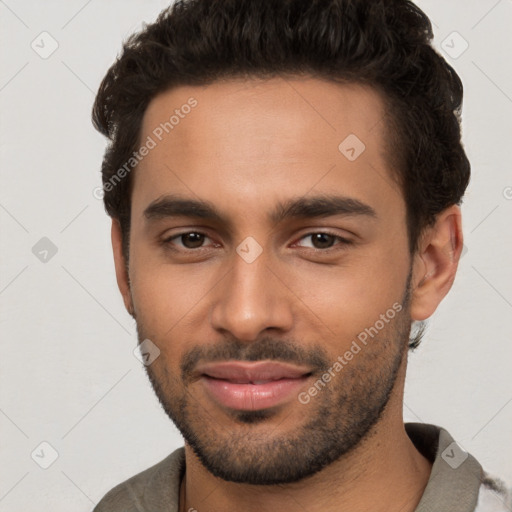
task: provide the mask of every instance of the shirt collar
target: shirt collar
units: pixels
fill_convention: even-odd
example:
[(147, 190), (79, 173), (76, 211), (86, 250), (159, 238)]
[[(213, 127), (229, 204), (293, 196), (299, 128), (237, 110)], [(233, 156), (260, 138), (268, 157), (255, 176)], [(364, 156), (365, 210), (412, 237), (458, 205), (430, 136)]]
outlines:
[(434, 425), (418, 423), (406, 423), (405, 428), (408, 435), (419, 451), (433, 463), (431, 474), (424, 492), (415, 512), (444, 512), (448, 510), (452, 512), (473, 512), (476, 506), (483, 473), (482, 467), (473, 456), (462, 449), (445, 429)]

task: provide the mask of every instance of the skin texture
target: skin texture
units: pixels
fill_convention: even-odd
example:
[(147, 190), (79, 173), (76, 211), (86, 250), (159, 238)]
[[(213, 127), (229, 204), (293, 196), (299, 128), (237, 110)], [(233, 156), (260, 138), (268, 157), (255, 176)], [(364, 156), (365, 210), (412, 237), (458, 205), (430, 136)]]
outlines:
[[(424, 232), (419, 250), (412, 258), (408, 250), (404, 198), (387, 165), (383, 101), (371, 88), (301, 77), (296, 79), (231, 80), (204, 86), (184, 86), (162, 93), (151, 101), (143, 120), (141, 141), (193, 96), (198, 105), (176, 125), (139, 164), (133, 177), (129, 264), (123, 259), (119, 223), (113, 220), (112, 237), (117, 279), (127, 310), (136, 318), (139, 340), (149, 339), (160, 349), (160, 355), (146, 370), (161, 404), (184, 435), (187, 467), (181, 510), (288, 510), (291, 499), (307, 510), (369, 509), (413, 511), (430, 475), (431, 464), (415, 449), (404, 429), (402, 413), (410, 321), (429, 318), (453, 283), (462, 246), (460, 209), (454, 205), (440, 214), (435, 225)], [(374, 325), (395, 304), (401, 308), (307, 405), (293, 396), (282, 405), (254, 413), (223, 408), (209, 397), (195, 369), (199, 362), (218, 360), (279, 360), (307, 366), (313, 373), (302, 391), (307, 391), (364, 330)], [(336, 195), (351, 198), (371, 207), (376, 215), (351, 214), (269, 220), (280, 202)], [(170, 193), (176, 198), (209, 202), (221, 215), (220, 220), (187, 216), (145, 216), (144, 211)], [(337, 147), (351, 133), (365, 144), (365, 150), (352, 162)], [(262, 253), (249, 264), (235, 249), (250, 236), (261, 246)], [(183, 233), (200, 233), (204, 236), (181, 237)], [(318, 240), (317, 232), (332, 234)]]

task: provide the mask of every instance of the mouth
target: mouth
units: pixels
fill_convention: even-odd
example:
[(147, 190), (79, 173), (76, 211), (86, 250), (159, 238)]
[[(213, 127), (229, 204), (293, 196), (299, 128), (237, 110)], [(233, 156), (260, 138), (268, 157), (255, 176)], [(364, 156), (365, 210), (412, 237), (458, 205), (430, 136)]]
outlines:
[(202, 365), (197, 370), (202, 375), (200, 379), (208, 396), (219, 405), (235, 410), (255, 411), (277, 406), (282, 404), (296, 397), (298, 393), (312, 374), (311, 369), (280, 362), (241, 362), (237, 361)]

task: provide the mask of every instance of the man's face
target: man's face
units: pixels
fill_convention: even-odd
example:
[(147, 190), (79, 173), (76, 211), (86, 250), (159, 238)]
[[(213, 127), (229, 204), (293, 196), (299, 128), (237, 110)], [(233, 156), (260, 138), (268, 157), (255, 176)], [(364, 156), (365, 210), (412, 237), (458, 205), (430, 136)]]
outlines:
[[(129, 270), (131, 297), (140, 340), (150, 339), (161, 351), (147, 371), (159, 400), (206, 468), (215, 475), (230, 481), (265, 484), (292, 482), (315, 473), (358, 445), (382, 417), (385, 405), (400, 389), (399, 374), (410, 331), (409, 282), (411, 264), (407, 241), (405, 203), (384, 156), (386, 125), (380, 96), (370, 89), (321, 81), (272, 79), (268, 81), (228, 81), (204, 87), (180, 87), (159, 95), (150, 103), (143, 120), (141, 144), (150, 136), (157, 143), (135, 170), (132, 197)], [(168, 134), (159, 127), (177, 110), (180, 118)], [(181, 108), (192, 97), (198, 102), (193, 108)]]

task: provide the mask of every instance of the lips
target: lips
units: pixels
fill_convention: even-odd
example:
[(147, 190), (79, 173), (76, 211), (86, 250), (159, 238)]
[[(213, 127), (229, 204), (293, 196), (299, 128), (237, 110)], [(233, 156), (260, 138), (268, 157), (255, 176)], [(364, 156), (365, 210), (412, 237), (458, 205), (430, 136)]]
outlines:
[(279, 405), (293, 398), (312, 373), (309, 368), (278, 362), (237, 362), (208, 363), (200, 366), (196, 369), (201, 375), (201, 380), (209, 397), (222, 406), (237, 410), (259, 410)]
[(286, 363), (276, 362), (224, 362), (220, 363), (205, 364), (197, 368), (199, 372), (214, 378), (243, 383), (259, 381), (271, 381), (286, 378), (299, 378), (311, 371), (306, 367), (300, 367)]

